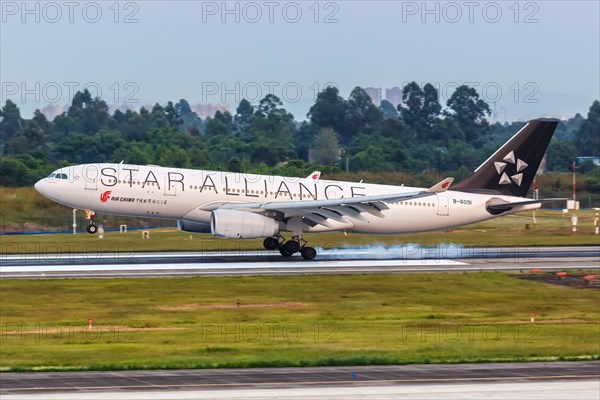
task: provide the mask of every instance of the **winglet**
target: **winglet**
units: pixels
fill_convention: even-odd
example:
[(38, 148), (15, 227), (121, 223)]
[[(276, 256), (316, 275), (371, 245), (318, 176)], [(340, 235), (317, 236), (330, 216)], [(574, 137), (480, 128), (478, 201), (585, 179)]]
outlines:
[(315, 181), (318, 181), (320, 177), (321, 171), (313, 171), (311, 174), (306, 177), (306, 179), (311, 179)]
[(438, 193), (445, 192), (450, 186), (454, 179), (453, 177), (448, 177), (426, 190), (426, 192), (433, 193)]

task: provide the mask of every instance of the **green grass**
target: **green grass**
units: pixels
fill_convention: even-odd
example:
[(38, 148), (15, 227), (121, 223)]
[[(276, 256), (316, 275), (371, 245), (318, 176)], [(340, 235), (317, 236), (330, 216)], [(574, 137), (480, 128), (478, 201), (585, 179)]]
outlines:
[[(567, 359), (599, 359), (600, 305), (598, 291), (535, 283), (502, 273), (461, 274), (252, 277), (214, 277), (147, 279), (0, 280), (1, 307), (0, 370), (27, 370), (236, 367), (381, 364)], [(93, 318), (94, 329), (89, 333), (84, 330), (88, 318)], [(537, 323), (529, 323), (530, 311), (536, 312)], [(240, 299), (241, 307), (236, 308), (236, 299)]]
[[(415, 243), (422, 245), (435, 245), (441, 243), (461, 244), (467, 246), (522, 246), (581, 245), (600, 245), (600, 236), (593, 234), (593, 211), (589, 210), (579, 211), (578, 233), (571, 232), (570, 217), (563, 217), (561, 211), (544, 210), (537, 212), (537, 224), (533, 227), (531, 212), (507, 216), (476, 224), (466, 226), (447, 231), (428, 232), (415, 234), (387, 235), (344, 234), (340, 232), (304, 235), (312, 246), (329, 248), (378, 244), (393, 245)], [(103, 253), (116, 251), (126, 253), (141, 251), (212, 251), (235, 250), (262, 250), (262, 240), (222, 240), (206, 234), (192, 234), (178, 231), (174, 229), (156, 229), (151, 232), (151, 238), (144, 240), (140, 231), (131, 231), (125, 235), (115, 232), (107, 232), (103, 239), (86, 233), (72, 234), (52, 234), (0, 236), (0, 253), (45, 253), (68, 252)]]

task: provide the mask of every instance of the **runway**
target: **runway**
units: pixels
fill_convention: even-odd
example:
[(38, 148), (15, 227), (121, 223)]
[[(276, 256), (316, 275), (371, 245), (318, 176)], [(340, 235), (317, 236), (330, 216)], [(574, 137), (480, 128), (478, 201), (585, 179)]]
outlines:
[[(478, 398), (561, 399), (565, 398), (596, 399), (600, 396), (600, 361), (577, 362), (460, 364), (300, 368), (283, 368), (184, 370), (77, 372), (0, 373), (0, 395), (3, 400), (26, 400), (43, 398), (47, 400), (115, 399), (223, 399), (227, 398), (276, 399), (286, 398), (295, 399), (440, 399)], [(534, 268), (546, 271), (577, 269), (600, 270), (600, 247), (504, 248), (405, 248), (365, 248), (322, 250), (318, 260), (309, 263), (297, 257), (284, 262), (279, 254), (262, 251), (234, 252), (142, 253), (1, 255), (0, 278), (62, 278), (203, 276), (330, 274), (466, 272), (485, 271), (527, 271)]]
[[(383, 366), (288, 368), (128, 371), (100, 372), (2, 373), (0, 393), (3, 399), (30, 399), (37, 398), (54, 399), (89, 398), (90, 393), (96, 394), (92, 398), (112, 398), (108, 394), (113, 393), (120, 398), (185, 398), (273, 398), (287, 394), (294, 398), (310, 398), (311, 394), (326, 396), (321, 398), (352, 398), (351, 394), (363, 393), (366, 399), (379, 393), (385, 395), (397, 393), (417, 394), (434, 393), (438, 398), (475, 388), (479, 392), (498, 393), (498, 387), (516, 385), (521, 393), (517, 398), (524, 398), (528, 388), (536, 387), (535, 396), (539, 396), (541, 390), (551, 390), (555, 395), (564, 393), (560, 390), (567, 390), (567, 398), (596, 398), (600, 388), (600, 361), (584, 361), (583, 362), (442, 364)], [(579, 389), (596, 397), (573, 396)]]
[(501, 248), (493, 247), (487, 248), (444, 245), (429, 248), (412, 245), (381, 247), (376, 246), (345, 249), (320, 249), (319, 257), (313, 261), (304, 261), (299, 256), (286, 259), (274, 252), (251, 250), (253, 251), (140, 253), (53, 253), (6, 255), (1, 256), (0, 278), (69, 278), (199, 276), (285, 275), (314, 274), (412, 273), (443, 272), (516, 271), (526, 271), (533, 268), (550, 271), (559, 270), (600, 270), (600, 247), (555, 247), (541, 248), (521, 247)]

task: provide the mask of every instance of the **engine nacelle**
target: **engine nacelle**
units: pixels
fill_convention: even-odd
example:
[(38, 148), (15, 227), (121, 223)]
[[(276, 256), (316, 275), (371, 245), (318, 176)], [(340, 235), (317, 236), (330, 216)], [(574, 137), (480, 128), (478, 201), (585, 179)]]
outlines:
[(225, 238), (238, 238), (242, 239), (259, 238), (263, 238), (275, 236), (279, 231), (279, 223), (273, 219), (262, 215), (244, 211), (230, 210), (216, 210), (212, 212), (211, 221), (211, 230), (213, 235)]
[(202, 223), (189, 220), (178, 220), (177, 223), (179, 230), (187, 232), (200, 233), (211, 233), (211, 228), (210, 224), (206, 223)]

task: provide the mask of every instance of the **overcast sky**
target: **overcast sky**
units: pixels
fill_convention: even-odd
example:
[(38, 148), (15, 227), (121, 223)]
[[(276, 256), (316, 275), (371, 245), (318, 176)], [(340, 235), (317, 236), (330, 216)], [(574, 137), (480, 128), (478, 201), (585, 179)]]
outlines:
[(88, 84), (93, 94), (100, 90), (107, 103), (135, 102), (140, 105), (184, 98), (191, 103), (236, 103), (243, 96), (256, 100), (271, 92), (283, 99), (297, 119), (303, 119), (319, 90), (329, 83), (337, 84), (345, 98), (355, 86), (383, 88), (402, 85), (409, 81), (430, 82), (440, 87), (443, 104), (457, 84), (468, 82), (475, 86), (486, 101), (495, 103), (499, 119), (517, 120), (546, 116), (573, 116), (577, 111), (585, 115), (593, 100), (600, 98), (600, 1), (467, 1), (449, 2), (373, 1), (267, 1), (252, 2), (170, 1), (27, 2), (1, 1), (0, 62), (1, 100), (11, 99), (19, 105), (25, 117), (48, 103), (67, 104), (71, 90)]

